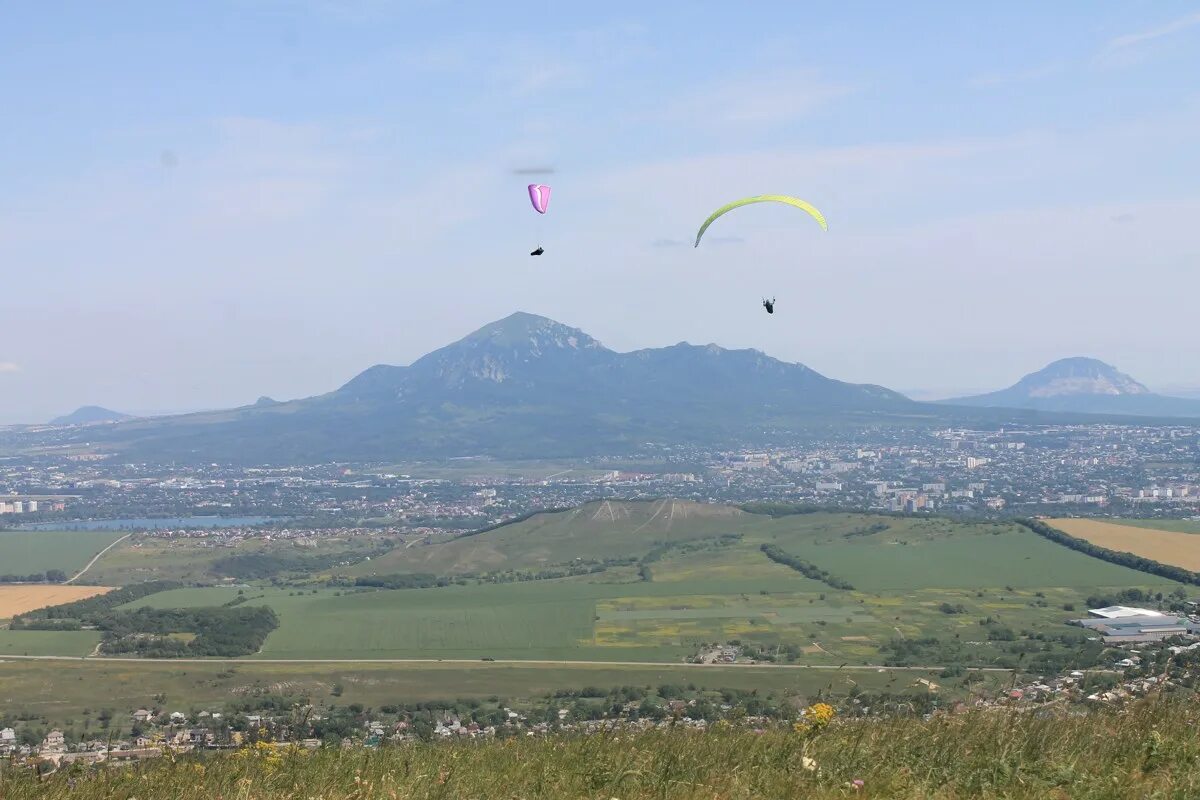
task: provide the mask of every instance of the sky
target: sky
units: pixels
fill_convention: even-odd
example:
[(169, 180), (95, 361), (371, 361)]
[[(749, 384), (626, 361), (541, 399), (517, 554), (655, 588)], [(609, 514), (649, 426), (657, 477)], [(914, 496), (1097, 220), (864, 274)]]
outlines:
[[(374, 363), (405, 364), (517, 309), (555, 318), (621, 351), (686, 342), (758, 349), (842, 380), (882, 384), (922, 398), (997, 389), (1061, 356), (1099, 357), (1154, 388), (1200, 387), (1200, 234), (1200, 2), (1065, 0), (1051, 4), (700, 2), (521, 3), (353, 0), (229, 0), (87, 4), (48, 1), (7, 7), (0, 38), (0, 423), (37, 422), (91, 403), (137, 414), (215, 408), (329, 392)], [(764, 205), (740, 209), (713, 224), (699, 249), (690, 243), (707, 213), (732, 198), (763, 193), (796, 194), (825, 212), (828, 233), (797, 209)], [(524, 186), (533, 180), (553, 185), (549, 214), (533, 213)], [(762, 313), (762, 296), (778, 299), (775, 315)], [(555, 170), (534, 178), (516, 172), (533, 166)]]

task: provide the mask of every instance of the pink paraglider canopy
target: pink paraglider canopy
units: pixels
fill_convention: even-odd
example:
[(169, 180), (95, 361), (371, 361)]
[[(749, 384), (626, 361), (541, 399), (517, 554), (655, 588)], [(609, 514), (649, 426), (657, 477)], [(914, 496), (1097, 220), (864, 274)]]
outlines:
[(545, 214), (547, 210), (551, 191), (551, 187), (539, 184), (530, 184), (528, 188), (530, 199), (534, 209), (541, 214)]

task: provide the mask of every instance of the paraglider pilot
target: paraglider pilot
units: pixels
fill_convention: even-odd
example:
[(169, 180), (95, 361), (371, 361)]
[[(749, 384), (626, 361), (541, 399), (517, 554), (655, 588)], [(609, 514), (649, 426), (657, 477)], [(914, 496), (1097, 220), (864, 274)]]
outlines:
[(762, 302), (763, 306), (766, 310), (769, 315), (774, 313), (775, 298), (768, 300), (764, 298)]

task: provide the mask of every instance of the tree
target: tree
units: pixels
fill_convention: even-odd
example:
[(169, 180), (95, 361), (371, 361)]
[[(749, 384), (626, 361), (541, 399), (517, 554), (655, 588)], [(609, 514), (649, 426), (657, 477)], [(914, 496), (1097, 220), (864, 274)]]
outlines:
[(422, 718), (418, 718), (413, 720), (411, 727), (413, 734), (422, 741), (432, 741), (434, 734), (434, 726), (429, 720)]
[(648, 698), (642, 702), (638, 708), (638, 713), (639, 717), (656, 721), (665, 718), (665, 711), (659, 706)]

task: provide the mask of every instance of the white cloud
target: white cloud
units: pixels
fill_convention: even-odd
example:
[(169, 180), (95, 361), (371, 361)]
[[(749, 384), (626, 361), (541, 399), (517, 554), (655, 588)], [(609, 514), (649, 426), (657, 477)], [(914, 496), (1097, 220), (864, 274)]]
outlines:
[(7, 373), (14, 373), (20, 371), (20, 367), (17, 363), (8, 361), (0, 361), (0, 374)]
[(1109, 41), (1106, 50), (1113, 51), (1124, 49), (1168, 36), (1200, 24), (1200, 13), (1195, 13), (1177, 19), (1155, 28), (1137, 33), (1120, 36)]
[(1144, 60), (1166, 44), (1163, 40), (1200, 24), (1200, 13), (1195, 13), (1172, 21), (1151, 29), (1121, 36), (1111, 39), (1094, 59), (1095, 64), (1102, 67), (1128, 67)]

